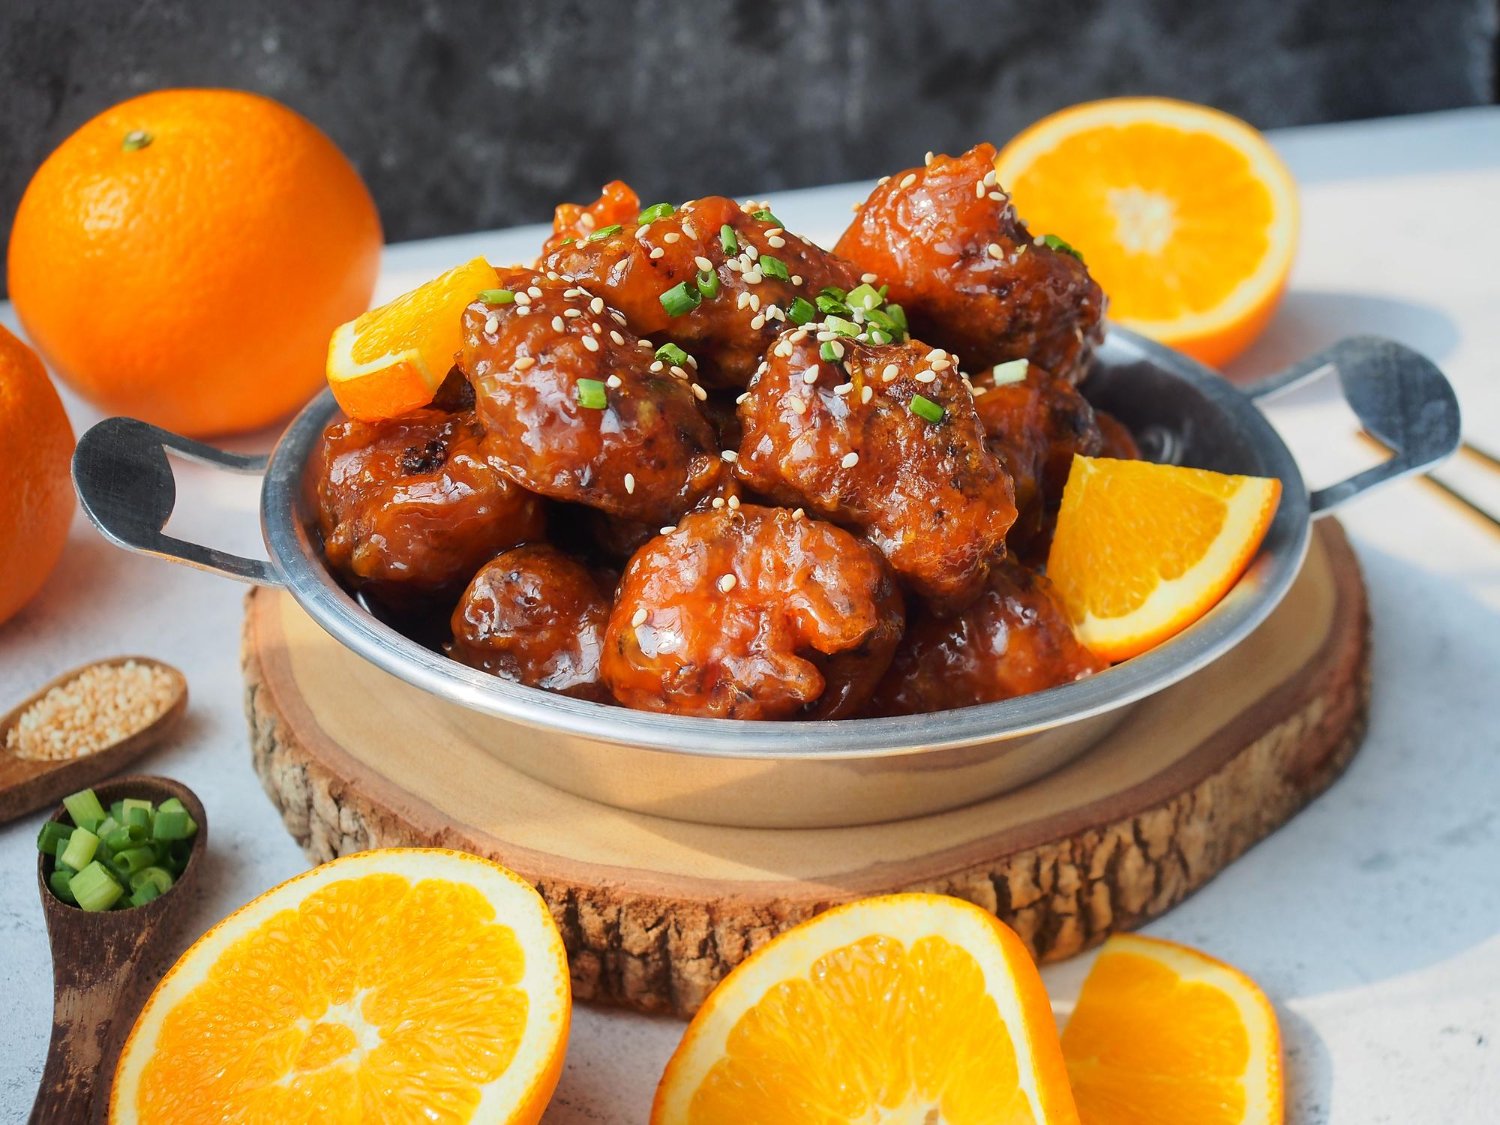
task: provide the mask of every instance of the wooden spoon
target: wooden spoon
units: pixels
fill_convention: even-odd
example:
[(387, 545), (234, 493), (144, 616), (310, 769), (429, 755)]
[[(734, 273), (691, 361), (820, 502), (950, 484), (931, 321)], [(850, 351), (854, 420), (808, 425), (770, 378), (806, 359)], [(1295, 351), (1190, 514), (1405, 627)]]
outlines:
[[(128, 776), (94, 787), (103, 806), (127, 797), (148, 799), (157, 804), (176, 796), (199, 825), (184, 870), (169, 891), (143, 906), (89, 913), (58, 899), (47, 883), (55, 860), (38, 852), (37, 876), (52, 953), (54, 980), (54, 1017), (49, 1051), (41, 1083), (30, 1117), (31, 1125), (86, 1125), (104, 1118), (115, 1065), (124, 1039), (150, 992), (177, 954), (176, 935), (196, 896), (194, 892), (207, 839), (207, 819), (201, 802), (188, 787), (162, 777)], [(61, 820), (67, 811), (59, 806), (50, 819)]]
[[(47, 806), (120, 771), (164, 739), (178, 723), (187, 707), (187, 683), (181, 672), (169, 665), (145, 656), (120, 656), (78, 667), (56, 678), (0, 718), (0, 824)], [(119, 742), (82, 757), (55, 761), (37, 761), (20, 758), (6, 746), (9, 731), (31, 705), (53, 688), (71, 681), (95, 666), (117, 666), (130, 662), (149, 666), (169, 673), (176, 685), (176, 698), (155, 721)]]

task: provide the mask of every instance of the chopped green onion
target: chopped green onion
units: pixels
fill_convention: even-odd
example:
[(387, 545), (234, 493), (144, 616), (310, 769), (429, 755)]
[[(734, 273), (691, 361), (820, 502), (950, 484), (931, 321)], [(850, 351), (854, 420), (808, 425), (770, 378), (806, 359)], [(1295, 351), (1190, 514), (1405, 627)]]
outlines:
[(809, 323), (816, 317), (817, 311), (812, 303), (802, 297), (798, 296), (791, 303), (787, 311), (788, 320), (799, 326)]
[(70, 885), (72, 875), (69, 872), (57, 867), (50, 873), (48, 881), (53, 892), (59, 899), (71, 905), (76, 905)]
[(820, 290), (819, 295), (831, 297), (841, 302), (845, 301), (847, 295), (845, 290), (836, 286), (827, 286)]
[(561, 245), (569, 245), (574, 244), (577, 240), (575, 236), (568, 236), (562, 239)]
[(127, 901), (132, 907), (145, 905), (159, 897), (161, 892), (157, 890), (154, 884), (147, 883), (137, 890), (133, 891)]
[(819, 353), (822, 360), (829, 362), (836, 362), (842, 357), (835, 348), (833, 341), (825, 341), (820, 346)]
[(111, 803), (109, 811), (112, 818), (118, 823), (123, 823), (124, 817), (124, 801), (121, 799)]
[(164, 807), (157, 812), (152, 833), (153, 839), (157, 841), (169, 841), (190, 838), (194, 833), (197, 826), (185, 808), (169, 809)]
[(1081, 262), (1085, 260), (1080, 252), (1059, 236), (1050, 233), (1042, 235), (1042, 241), (1048, 248), (1066, 253), (1071, 255)]
[(56, 861), (60, 864), (62, 863), (62, 858), (66, 853), (71, 833), (69, 838), (60, 839), (55, 843), (53, 854)]
[(69, 879), (69, 888), (80, 908), (86, 911), (95, 912), (107, 910), (122, 896), (123, 890), (121, 885), (100, 862), (94, 861)]
[(159, 893), (165, 893), (174, 883), (174, 879), (171, 873), (161, 866), (149, 866), (129, 876), (129, 883), (132, 891), (137, 890), (144, 885), (153, 885)]
[(1028, 376), (1029, 361), (1026, 357), (996, 364), (992, 370), (992, 380), (995, 386), (1024, 381)]
[(655, 358), (670, 365), (681, 366), (687, 363), (688, 355), (684, 350), (674, 343), (668, 342), (655, 350)]
[(867, 312), (877, 308), (881, 304), (883, 299), (880, 293), (868, 284), (862, 284), (847, 293), (846, 302), (851, 309), (858, 309)]
[(661, 294), (659, 300), (669, 317), (676, 317), (692, 311), (701, 303), (702, 297), (695, 289), (691, 289), (687, 283), (682, 282)]
[(595, 230), (587, 236), (587, 241), (592, 243), (602, 241), (623, 230), (622, 224), (612, 224)]
[(102, 838), (106, 838), (121, 826), (112, 815), (106, 817), (104, 821), (100, 823), (94, 831)]
[(140, 846), (117, 853), (112, 862), (113, 867), (127, 877), (155, 864), (157, 858), (155, 850), (149, 846)]
[(77, 871), (81, 870), (92, 861), (99, 843), (99, 837), (87, 829), (77, 828), (71, 835), (64, 850), (58, 857), (58, 862)]
[(96, 795), (92, 789), (86, 789), (65, 797), (63, 803), (75, 826), (92, 830), (105, 820), (106, 814)]
[(668, 217), (675, 213), (675, 207), (669, 203), (663, 202), (649, 206), (640, 213), (637, 220), (638, 224), (646, 224), (662, 218)]
[(695, 281), (696, 288), (702, 297), (712, 299), (719, 294), (721, 286), (720, 278), (715, 271), (700, 271), (697, 275)]
[(56, 856), (56, 847), (59, 841), (66, 841), (71, 835), (73, 829), (68, 826), (52, 820), (48, 820), (43, 824), (38, 836), (38, 851)]
[(778, 218), (768, 209), (762, 209), (752, 213), (752, 217), (761, 221), (770, 223), (775, 226), (784, 227)]
[(152, 823), (152, 810), (149, 802), (134, 804), (127, 799), (125, 810), (126, 816), (124, 825), (128, 828), (138, 828), (148, 832)]
[(502, 305), (514, 303), (515, 295), (513, 291), (501, 288), (482, 290), (478, 295), (478, 301), (490, 305)]
[(726, 255), (733, 255), (738, 253), (738, 242), (736, 234), (732, 226), (728, 224), (723, 224), (720, 231), (720, 240), (723, 251)]
[(762, 254), (757, 261), (763, 275), (781, 280), (789, 280), (790, 276), (787, 266), (780, 258), (767, 254)]
[(908, 407), (912, 413), (931, 423), (939, 423), (945, 418), (945, 410), (941, 405), (919, 394), (914, 394)]
[(857, 323), (837, 316), (829, 315), (824, 322), (827, 328), (841, 335), (851, 337), (859, 335), (861, 328)]
[(608, 402), (605, 383), (595, 379), (580, 378), (576, 384), (576, 397), (581, 406), (590, 409), (604, 410), (607, 406)]
[(105, 844), (113, 851), (120, 851), (143, 842), (148, 838), (148, 830), (142, 826), (134, 825), (126, 825), (115, 828), (103, 837)]
[(886, 304), (882, 311), (892, 322), (898, 330), (898, 335), (905, 335), (909, 330), (908, 322), (902, 306), (898, 304)]

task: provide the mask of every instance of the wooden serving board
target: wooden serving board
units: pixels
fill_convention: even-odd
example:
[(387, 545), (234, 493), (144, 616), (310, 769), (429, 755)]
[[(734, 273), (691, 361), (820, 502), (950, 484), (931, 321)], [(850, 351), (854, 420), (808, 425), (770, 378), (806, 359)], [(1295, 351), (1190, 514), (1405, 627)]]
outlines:
[(1306, 567), (1281, 607), (1254, 635), (1216, 663), (1136, 707), (1105, 741), (1073, 763), (1028, 787), (963, 809), (881, 825), (814, 830), (719, 828), (630, 813), (566, 794), (513, 771), (468, 737), (443, 703), (373, 667), (332, 640), (281, 591), (257, 590), (248, 597), (243, 660), (254, 766), (291, 832), (314, 862), (380, 845), (446, 845), (494, 857), (534, 881), (551, 906), (570, 953), (576, 997), (688, 1016), (729, 969), (778, 932), (835, 903), (870, 894), (917, 889), (954, 894), (982, 905), (1011, 923), (1041, 959), (1063, 958), (1170, 908), (1296, 812), (1338, 776), (1360, 744), (1368, 699), (1368, 616), (1360, 570), (1342, 532), (1332, 520), (1319, 523)]

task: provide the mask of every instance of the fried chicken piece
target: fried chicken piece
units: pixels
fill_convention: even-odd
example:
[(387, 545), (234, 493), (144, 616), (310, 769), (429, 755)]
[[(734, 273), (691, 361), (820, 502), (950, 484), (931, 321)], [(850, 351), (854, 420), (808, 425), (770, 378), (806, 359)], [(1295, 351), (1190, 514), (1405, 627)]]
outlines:
[(1005, 555), (1005, 536), (1016, 516), (1010, 480), (998, 458), (987, 449), (973, 398), (951, 355), (916, 342), (875, 346), (847, 338), (834, 342), (843, 358), (823, 360), (815, 333), (799, 328), (782, 336), (753, 380), (739, 409), (744, 432), (736, 468), (739, 478), (756, 492), (864, 532), (914, 592), (955, 609), (979, 593), (990, 565)]
[(1006, 540), (1012, 553), (1027, 563), (1044, 563), (1073, 455), (1095, 456), (1101, 449), (1101, 437), (1093, 409), (1073, 385), (1031, 363), (1024, 378), (995, 385), (988, 373), (975, 380), (976, 407), (991, 450), (1001, 457), (1014, 482), (1017, 519)]
[(610, 698), (600, 679), (600, 660), (612, 594), (599, 574), (548, 544), (529, 544), (504, 551), (482, 567), (470, 583), (451, 616), (452, 640), (445, 650), (456, 660), (506, 680), (579, 698), (607, 702)]
[(483, 431), (472, 412), (451, 413), (426, 409), (381, 422), (341, 421), (327, 427), (315, 455), (312, 474), (318, 517), (328, 564), (352, 585), (396, 606), (456, 594), (484, 562), (503, 549), (541, 535), (545, 521), (541, 499), (513, 483), (487, 458)]
[(961, 614), (945, 619), (917, 610), (887, 674), (878, 687), (872, 712), (887, 715), (928, 713), (1012, 698), (1080, 679), (1108, 667), (1077, 640), (1066, 614), (1047, 578), (1009, 561), (992, 570), (984, 593)]
[(544, 244), (542, 253), (543, 257), (566, 244), (586, 239), (596, 230), (618, 223), (634, 222), (641, 209), (638, 195), (624, 181), (615, 180), (605, 185), (596, 201), (588, 205), (565, 202), (558, 205), (554, 210), (553, 233)]
[(888, 664), (905, 624), (902, 598), (884, 560), (869, 544), (830, 524), (762, 506), (726, 507), (685, 516), (672, 533), (654, 539), (637, 553), (625, 571), (606, 635), (602, 674), (617, 700), (629, 707), (658, 712), (737, 719), (842, 718), (863, 708)]
[(546, 256), (543, 267), (589, 289), (623, 312), (633, 330), (658, 342), (672, 341), (694, 358), (701, 381), (710, 386), (743, 387), (780, 329), (795, 297), (811, 303), (824, 286), (847, 288), (858, 284), (858, 270), (798, 235), (783, 230), (767, 210), (749, 212), (725, 197), (704, 197), (644, 224), (619, 219), (620, 229), (601, 228), (590, 238), (557, 248)]
[(872, 191), (834, 251), (890, 285), (889, 299), (904, 306), (914, 335), (958, 352), (967, 370), (974, 371), (1005, 361), (1024, 357), (1076, 384), (1086, 373), (1092, 350), (1102, 339), (1106, 299), (1080, 258), (1060, 244), (1057, 248), (1031, 235), (994, 179), (995, 148), (985, 143), (958, 157), (937, 156), (930, 164), (890, 176)]
[(463, 345), (458, 362), (476, 390), (476, 411), (487, 431), (487, 453), (515, 482), (552, 499), (581, 503), (615, 515), (659, 526), (672, 521), (714, 487), (722, 469), (713, 428), (701, 412), (689, 380), (651, 369), (658, 361), (603, 300), (577, 287), (521, 268), (497, 270), (499, 287), (516, 294), (513, 304), (471, 303), (463, 314)]

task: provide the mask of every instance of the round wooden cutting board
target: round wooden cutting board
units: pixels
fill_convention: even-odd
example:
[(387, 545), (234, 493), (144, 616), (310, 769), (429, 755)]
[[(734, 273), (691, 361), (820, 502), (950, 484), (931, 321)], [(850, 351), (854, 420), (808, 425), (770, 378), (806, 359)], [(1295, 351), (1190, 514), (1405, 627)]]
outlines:
[(343, 649), (280, 591), (256, 590), (248, 597), (243, 656), (254, 766), (292, 833), (314, 862), (380, 845), (444, 845), (491, 856), (534, 881), (550, 904), (570, 953), (576, 997), (688, 1016), (728, 970), (776, 933), (839, 901), (902, 889), (957, 894), (999, 914), (1045, 959), (1063, 958), (1173, 906), (1293, 814), (1337, 777), (1359, 745), (1368, 701), (1368, 621), (1364, 589), (1354, 556), (1336, 523), (1319, 523), (1305, 569), (1282, 605), (1255, 634), (1215, 664), (1137, 706), (1102, 743), (1059, 771), (1018, 791), (958, 810), (885, 824), (826, 829), (745, 829), (692, 824), (622, 811), (552, 789), (505, 766), (453, 721), (453, 707), (397, 680)]

